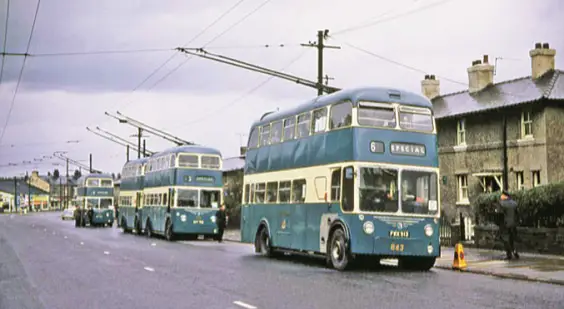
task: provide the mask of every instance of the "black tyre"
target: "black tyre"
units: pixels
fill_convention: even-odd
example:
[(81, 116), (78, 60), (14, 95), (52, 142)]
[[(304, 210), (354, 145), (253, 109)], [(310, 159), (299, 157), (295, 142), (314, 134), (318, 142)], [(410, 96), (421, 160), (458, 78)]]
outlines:
[(150, 221), (147, 221), (145, 230), (145, 234), (147, 238), (152, 238), (153, 236), (152, 227)]
[(165, 230), (165, 236), (166, 240), (170, 241), (174, 241), (175, 240), (175, 236), (173, 231), (173, 227), (170, 220), (167, 220)]
[(344, 231), (340, 228), (336, 229), (331, 237), (330, 246), (328, 252), (330, 263), (332, 267), (340, 271), (346, 270), (352, 260), (347, 247), (347, 243)]
[(122, 218), (121, 223), (121, 227), (123, 231), (123, 233), (129, 233), (132, 231), (127, 228), (127, 223), (125, 219), (126, 218)]
[(274, 251), (271, 245), (271, 240), (268, 231), (266, 227), (262, 227), (258, 233), (257, 235), (257, 239), (255, 244), (256, 248), (256, 251), (260, 253), (261, 255), (270, 257), (274, 256)]
[(134, 227), (136, 231), (137, 236), (138, 235), (142, 235), (141, 223), (140, 223), (141, 221), (137, 218), (139, 217), (135, 217), (134, 223)]

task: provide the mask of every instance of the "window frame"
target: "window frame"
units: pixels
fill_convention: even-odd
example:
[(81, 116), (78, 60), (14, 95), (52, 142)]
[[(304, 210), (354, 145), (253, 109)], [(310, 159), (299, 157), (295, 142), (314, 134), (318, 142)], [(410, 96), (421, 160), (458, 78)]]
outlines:
[[(457, 202), (460, 203), (469, 203), (469, 196), (468, 175), (464, 174), (459, 174), (461, 175), (457, 175)], [(464, 194), (465, 192), (466, 196), (464, 198)]]
[[(534, 137), (533, 126), (533, 115), (532, 111), (528, 110), (526, 110), (521, 112), (521, 138), (532, 138)], [(527, 133), (527, 132), (527, 127), (529, 131), (529, 133)]]
[(462, 146), (466, 145), (466, 119), (464, 118), (462, 118), (457, 120), (457, 145)]
[[(348, 100), (337, 103), (336, 103), (330, 106), (330, 112), (329, 110), (328, 120), (329, 124), (328, 125), (328, 130), (334, 130), (343, 128), (347, 128), (352, 126), (353, 106), (352, 102)], [(340, 106), (345, 106), (343, 105), (347, 105), (351, 108), (347, 111), (349, 112), (350, 120), (348, 124), (346, 125), (340, 125), (341, 123), (340, 121), (338, 126), (333, 126), (333, 115), (334, 108)]]

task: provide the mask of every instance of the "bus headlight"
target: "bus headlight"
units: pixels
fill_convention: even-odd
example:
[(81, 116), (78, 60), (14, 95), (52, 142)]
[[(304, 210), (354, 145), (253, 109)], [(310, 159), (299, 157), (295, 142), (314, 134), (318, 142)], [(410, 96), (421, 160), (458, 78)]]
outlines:
[(216, 221), (216, 216), (214, 215), (213, 214), (210, 218), (212, 223), (215, 223)]
[(428, 224), (424, 227), (425, 235), (429, 237), (431, 237), (432, 236), (434, 232), (433, 227), (429, 224)]
[(372, 234), (374, 231), (374, 226), (373, 222), (369, 221), (366, 221), (363, 225), (363, 229), (366, 234)]
[(187, 218), (186, 215), (185, 216), (184, 214), (180, 216), (181, 221), (184, 222), (185, 222)]

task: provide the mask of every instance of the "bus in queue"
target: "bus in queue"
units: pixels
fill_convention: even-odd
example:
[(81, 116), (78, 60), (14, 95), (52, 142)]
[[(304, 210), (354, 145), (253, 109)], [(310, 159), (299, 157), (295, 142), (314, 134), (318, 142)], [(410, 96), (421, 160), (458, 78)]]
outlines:
[(324, 257), (329, 267), (344, 271), (355, 259), (379, 263), (381, 259), (397, 259), (400, 267), (415, 270), (430, 270), (440, 254), (439, 225), (440, 214), (438, 154), (436, 130), (431, 102), (423, 96), (403, 90), (378, 87), (368, 87), (343, 90), (311, 100), (289, 110), (266, 113), (250, 129), (244, 173), (244, 187), (241, 220), (241, 238), (244, 243), (254, 243), (256, 252), (270, 257), (284, 251)]
[(146, 235), (150, 237), (154, 234), (159, 234), (172, 241), (179, 237), (195, 240), (201, 235), (207, 238), (214, 237), (217, 233), (216, 219), (215, 214), (222, 202), (223, 196), (222, 157), (220, 151), (208, 147), (193, 145), (186, 145), (172, 148), (152, 155), (146, 163), (144, 174), (142, 225)]
[(105, 226), (112, 227), (115, 215), (113, 203), (114, 197), (114, 184), (113, 177), (108, 174), (96, 174), (92, 173), (80, 178), (77, 187), (77, 214), (75, 218), (76, 227), (84, 227), (88, 225), (92, 227), (97, 226)]
[(118, 204), (119, 214), (119, 223), (124, 233), (131, 233), (134, 229), (136, 234), (140, 235), (142, 232), (141, 224), (143, 199), (144, 179), (144, 173), (146, 164), (148, 160), (146, 157), (126, 162), (122, 170)]

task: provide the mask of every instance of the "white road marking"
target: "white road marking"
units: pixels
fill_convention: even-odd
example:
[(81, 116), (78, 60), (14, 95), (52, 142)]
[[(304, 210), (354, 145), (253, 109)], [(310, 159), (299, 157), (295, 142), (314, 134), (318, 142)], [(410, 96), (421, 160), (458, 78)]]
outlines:
[(109, 255), (111, 253), (107, 251), (104, 251), (104, 252), (105, 255)]
[(80, 242), (80, 245), (84, 245), (84, 243), (82, 242)]
[(251, 309), (256, 309), (257, 307), (250, 305), (240, 301), (234, 301), (233, 304), (240, 306), (244, 308)]
[(67, 239), (67, 236), (64, 236), (64, 239)]
[(44, 231), (47, 231), (45, 228)]
[(57, 233), (54, 232), (51, 234), (55, 235)]
[(151, 243), (151, 246), (156, 246), (156, 243)]
[(144, 269), (150, 272), (154, 272), (155, 270), (153, 268), (149, 267), (144, 267)]

